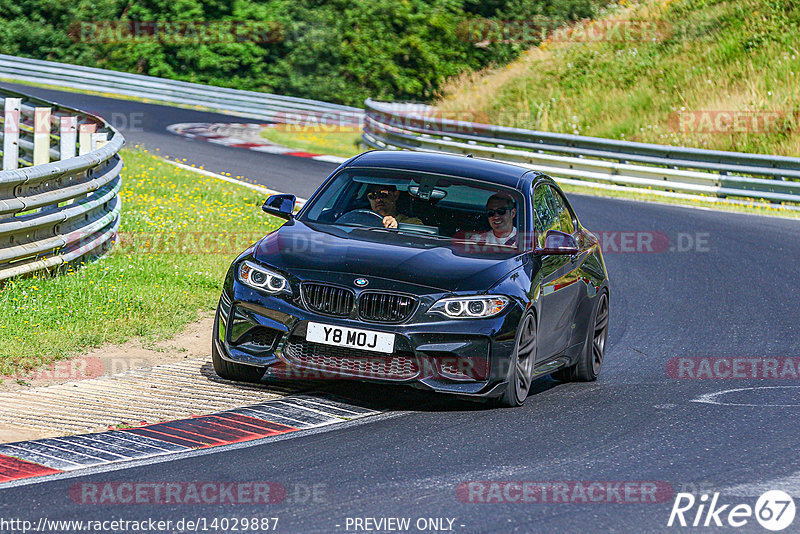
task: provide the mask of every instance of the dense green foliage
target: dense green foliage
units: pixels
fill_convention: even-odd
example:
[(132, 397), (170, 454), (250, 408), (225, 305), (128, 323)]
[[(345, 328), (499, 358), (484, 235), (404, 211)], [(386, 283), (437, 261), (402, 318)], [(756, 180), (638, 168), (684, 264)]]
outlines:
[[(588, 17), (606, 0), (268, 0), (121, 0), (64, 2), (57, 0), (0, 0), (0, 52), (203, 83), (362, 105), (364, 98), (430, 100), (444, 79), (463, 72), (510, 61), (532, 43), (495, 41), (481, 47), (466, 35), (476, 22), (487, 19), (501, 27), (509, 21), (548, 20), (548, 25)], [(120, 21), (160, 22), (157, 37), (154, 30), (120, 34)], [(240, 23), (237, 30), (224, 30), (224, 21)], [(163, 33), (170, 23), (176, 28), (171, 37)], [(206, 37), (210, 23), (213, 36)]]

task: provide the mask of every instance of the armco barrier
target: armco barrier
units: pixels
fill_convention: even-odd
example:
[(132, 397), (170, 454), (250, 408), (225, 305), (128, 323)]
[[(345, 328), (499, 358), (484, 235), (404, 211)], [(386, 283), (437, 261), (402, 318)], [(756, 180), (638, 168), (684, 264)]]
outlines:
[[(614, 188), (622, 186), (645, 192), (652, 189), (661, 194), (698, 194), (735, 199), (761, 199), (774, 203), (800, 203), (800, 158), (729, 152), (650, 144), (537, 131), (437, 118), (428, 106), (385, 103), (366, 100), (366, 114), (360, 109), (312, 100), (209, 86), (94, 68), (9, 56), (0, 54), (0, 78), (37, 82), (88, 90), (97, 90), (188, 105), (197, 105), (259, 119), (308, 124), (312, 121), (346, 124), (363, 123), (363, 141), (373, 148), (430, 150), (473, 155), (525, 164), (561, 179)], [(33, 158), (33, 142), (23, 134), (18, 145), (23, 157)], [(58, 149), (50, 149), (50, 157), (58, 156)]]
[(363, 110), (347, 106), (300, 98), (211, 86), (156, 77), (19, 57), (0, 54), (0, 78), (14, 80), (27, 81), (90, 91), (103, 91), (124, 95), (194, 106), (200, 105), (215, 110), (235, 113), (242, 116), (276, 122), (307, 122), (316, 118), (319, 122), (348, 123), (360, 123), (363, 117)]
[(580, 181), (723, 197), (764, 199), (774, 203), (800, 202), (800, 158), (717, 151), (631, 142), (527, 130), (439, 118), (429, 109), (373, 101), (367, 99), (363, 138), (366, 144), (375, 148), (427, 150), (466, 154), (530, 165), (552, 176)]
[(100, 118), (20, 93), (0, 89), (0, 103), (3, 107), (1, 136), (3, 168), (0, 172), (0, 280), (42, 269), (54, 268), (83, 257), (99, 254), (111, 245), (120, 223), (120, 173), (123, 163), (118, 153), (124, 142), (122, 135)]

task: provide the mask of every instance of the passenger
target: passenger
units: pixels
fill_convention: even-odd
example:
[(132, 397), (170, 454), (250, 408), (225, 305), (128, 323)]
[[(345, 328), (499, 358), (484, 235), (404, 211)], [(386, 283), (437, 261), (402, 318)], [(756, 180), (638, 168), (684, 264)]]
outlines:
[(415, 217), (411, 217), (398, 213), (396, 204), (400, 193), (394, 185), (389, 185), (371, 184), (368, 187), (366, 196), (370, 203), (371, 210), (384, 217), (382, 221), (385, 228), (397, 228), (399, 223), (404, 223), (422, 225), (422, 221)]
[(515, 246), (517, 241), (517, 230), (514, 224), (514, 218), (517, 212), (514, 199), (510, 194), (504, 193), (496, 193), (489, 198), (486, 204), (485, 216), (486, 214), (491, 229), (485, 232), (478, 233), (471, 235), (471, 240), (482, 244)]

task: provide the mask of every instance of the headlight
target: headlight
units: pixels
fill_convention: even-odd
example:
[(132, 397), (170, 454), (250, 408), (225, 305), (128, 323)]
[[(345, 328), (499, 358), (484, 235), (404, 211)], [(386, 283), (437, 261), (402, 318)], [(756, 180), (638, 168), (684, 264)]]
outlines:
[(439, 313), (448, 317), (457, 319), (484, 318), (493, 316), (498, 314), (506, 307), (509, 302), (509, 298), (502, 296), (471, 296), (469, 297), (458, 297), (439, 299), (430, 309), (428, 313)]
[(238, 278), (240, 282), (251, 287), (275, 294), (285, 291), (291, 292), (288, 281), (285, 277), (277, 273), (248, 261), (243, 261), (238, 268)]

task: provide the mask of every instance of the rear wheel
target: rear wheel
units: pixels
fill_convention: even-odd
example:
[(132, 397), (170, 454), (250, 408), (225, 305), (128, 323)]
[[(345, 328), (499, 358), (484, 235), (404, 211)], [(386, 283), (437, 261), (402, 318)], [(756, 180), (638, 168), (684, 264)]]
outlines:
[(600, 373), (604, 357), (609, 321), (609, 300), (607, 292), (602, 292), (595, 310), (594, 316), (587, 333), (587, 339), (583, 350), (577, 362), (573, 365), (557, 371), (550, 375), (555, 379), (561, 381), (594, 381)]
[[(266, 371), (266, 367), (261, 367), (239, 364), (224, 360), (217, 349), (216, 341), (212, 340), (212, 362), (216, 374), (222, 378), (234, 381), (256, 383), (260, 381)], [(218, 329), (218, 314), (215, 319), (213, 335), (216, 336)]]
[(507, 377), (508, 384), (504, 393), (497, 401), (498, 406), (513, 407), (521, 406), (529, 393), (537, 351), (537, 327), (535, 317), (532, 313), (527, 313), (523, 318), (519, 326), (514, 350), (509, 362), (509, 369)]

